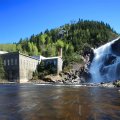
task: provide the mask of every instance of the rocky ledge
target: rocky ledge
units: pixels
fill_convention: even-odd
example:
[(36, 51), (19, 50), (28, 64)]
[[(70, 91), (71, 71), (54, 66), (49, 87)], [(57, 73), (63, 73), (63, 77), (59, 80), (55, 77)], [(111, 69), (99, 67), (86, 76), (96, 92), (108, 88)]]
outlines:
[(106, 82), (102, 82), (97, 86), (104, 87), (120, 87), (120, 80), (118, 80), (111, 82), (107, 82), (105, 83)]
[(105, 87), (109, 88), (114, 87), (120, 87), (120, 80), (117, 80), (113, 82), (108, 82), (104, 83), (106, 82), (96, 83), (87, 83), (82, 81), (82, 83), (79, 77), (76, 75), (75, 77), (75, 74), (71, 73), (63, 73), (66, 75), (62, 75), (62, 78), (60, 75), (56, 76), (52, 75), (45, 76), (44, 80), (38, 80), (34, 81), (34, 80), (30, 82), (34, 83), (38, 84), (36, 83), (43, 84), (53, 84), (68, 85), (77, 85), (89, 87)]

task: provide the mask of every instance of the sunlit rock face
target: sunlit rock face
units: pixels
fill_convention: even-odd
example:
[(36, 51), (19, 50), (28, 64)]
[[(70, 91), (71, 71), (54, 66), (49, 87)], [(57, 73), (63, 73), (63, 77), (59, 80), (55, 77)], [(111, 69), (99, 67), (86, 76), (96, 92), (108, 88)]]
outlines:
[(119, 79), (120, 79), (120, 38), (118, 38), (114, 40), (96, 49), (94, 49), (94, 57), (90, 65), (89, 71), (91, 75), (90, 81), (93, 82), (97, 83), (100, 82), (104, 82), (113, 81)]

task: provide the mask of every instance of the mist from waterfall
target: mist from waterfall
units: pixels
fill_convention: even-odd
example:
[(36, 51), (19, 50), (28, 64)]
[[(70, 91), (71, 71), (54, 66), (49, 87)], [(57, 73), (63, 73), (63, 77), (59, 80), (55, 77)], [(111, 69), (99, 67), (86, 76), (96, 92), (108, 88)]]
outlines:
[(106, 82), (115, 80), (120, 79), (120, 75), (118, 75), (118, 68), (119, 70), (118, 65), (120, 68), (120, 56), (115, 54), (112, 49), (111, 45), (115, 43), (118, 40), (120, 40), (120, 38), (118, 38), (96, 49), (94, 49), (94, 55), (95, 55), (92, 62), (90, 66), (89, 72), (91, 73), (91, 82), (98, 83), (102, 82)]

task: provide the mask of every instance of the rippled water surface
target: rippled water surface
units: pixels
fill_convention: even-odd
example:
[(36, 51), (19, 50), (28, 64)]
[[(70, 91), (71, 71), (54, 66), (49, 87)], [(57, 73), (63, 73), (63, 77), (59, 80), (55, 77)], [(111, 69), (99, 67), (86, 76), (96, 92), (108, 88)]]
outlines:
[(33, 85), (27, 84), (29, 85), (0, 85), (0, 120), (120, 120), (120, 93), (117, 88), (105, 88), (93, 87), (67, 86), (37, 85)]

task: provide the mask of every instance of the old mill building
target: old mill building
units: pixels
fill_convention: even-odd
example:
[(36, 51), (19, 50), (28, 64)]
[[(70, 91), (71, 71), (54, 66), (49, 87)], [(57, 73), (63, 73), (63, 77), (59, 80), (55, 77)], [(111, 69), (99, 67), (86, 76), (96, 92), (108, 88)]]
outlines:
[(0, 51), (0, 56), (2, 57), (4, 68), (6, 74), (6, 78), (8, 81), (15, 82), (24, 83), (31, 79), (32, 79), (32, 75), (33, 73), (36, 69), (38, 64), (42, 61), (44, 61), (47, 65), (48, 61), (50, 64), (51, 62), (55, 64), (57, 69), (56, 73), (58, 74), (60, 74), (58, 73), (62, 71), (62, 55), (61, 57), (62, 53), (62, 51), (61, 49), (60, 56), (54, 57), (49, 57), (45, 58), (47, 57), (37, 56), (30, 56), (23, 54), (19, 52), (4, 52)]

